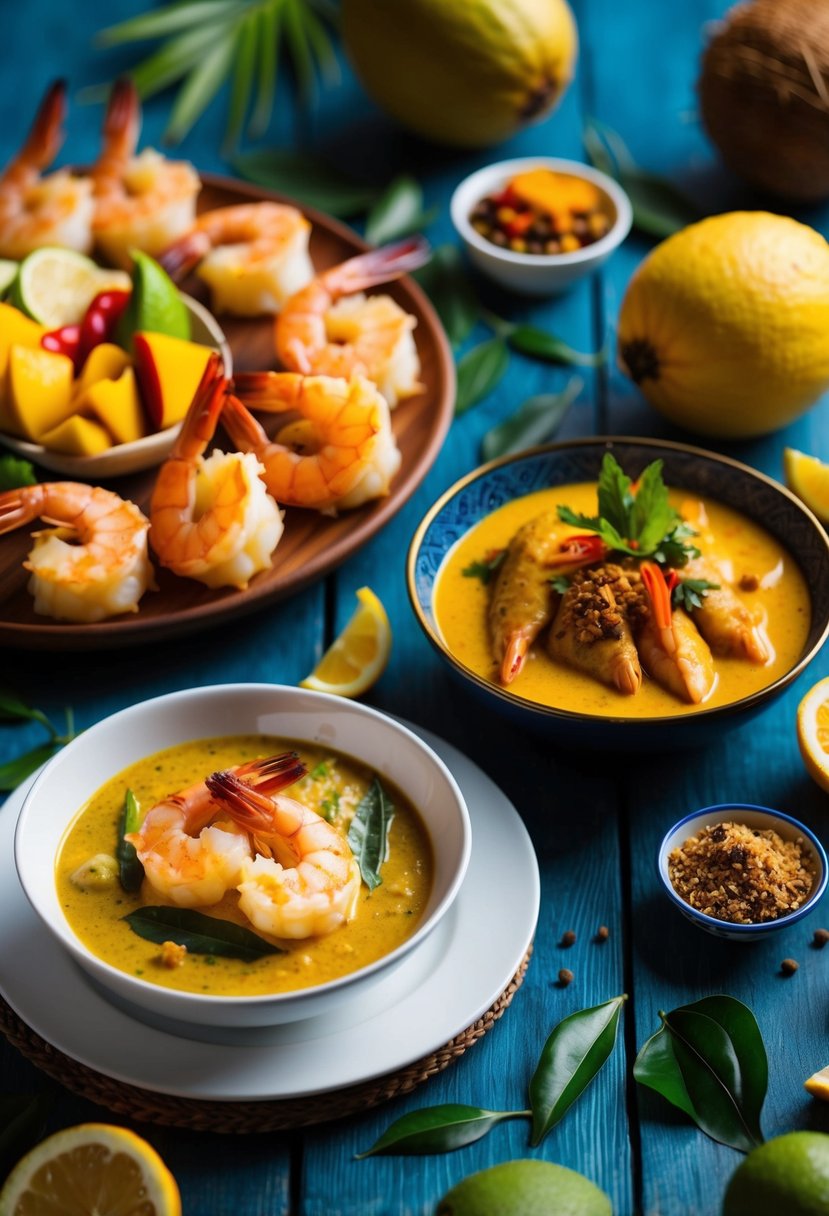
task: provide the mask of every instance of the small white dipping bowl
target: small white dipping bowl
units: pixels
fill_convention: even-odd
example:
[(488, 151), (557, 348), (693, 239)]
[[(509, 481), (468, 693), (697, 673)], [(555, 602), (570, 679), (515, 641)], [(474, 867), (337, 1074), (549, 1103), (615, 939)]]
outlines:
[[(825, 851), (815, 834), (798, 820), (781, 812), (752, 804), (731, 803), (711, 806), (689, 814), (668, 831), (659, 848), (658, 859), (659, 875), (668, 896), (683, 915), (695, 925), (720, 938), (733, 941), (755, 941), (769, 936), (795, 923), (813, 910), (826, 889), (829, 870)], [(723, 822), (735, 822), (757, 830), (774, 830), (785, 842), (802, 838), (814, 876), (813, 886), (808, 898), (796, 911), (771, 921), (746, 924), (736, 924), (709, 916), (688, 904), (675, 890), (669, 875), (668, 858), (673, 851), (704, 828)]]
[[(527, 157), (498, 162), (478, 170), (463, 180), (454, 191), (450, 205), (451, 218), (471, 261), (476, 268), (505, 288), (521, 294), (544, 296), (556, 294), (599, 267), (628, 235), (632, 221), (632, 208), (627, 195), (614, 179), (590, 166), (572, 160), (544, 157)], [(471, 211), (482, 199), (503, 189), (515, 174), (537, 168), (548, 169), (557, 173), (578, 177), (593, 183), (602, 194), (611, 225), (607, 233), (597, 241), (571, 253), (549, 254), (518, 253), (499, 247), (477, 232), (470, 222)]]
[[(262, 684), (232, 684), (181, 691), (145, 701), (106, 718), (78, 736), (48, 763), (34, 782), (21, 811), (15, 834), (15, 863), (24, 892), (43, 923), (102, 990), (135, 1009), (191, 1025), (242, 1027), (275, 1025), (325, 1013), (362, 994), (381, 976), (397, 966), (435, 930), (459, 891), (469, 861), (471, 834), (468, 810), (454, 778), (439, 757), (409, 729), (371, 708), (339, 697), (286, 686)], [(197, 994), (168, 990), (126, 973), (95, 956), (78, 939), (63, 913), (56, 891), (55, 867), (59, 846), (72, 819), (102, 784), (134, 762), (176, 744), (202, 738), (257, 733), (324, 746), (358, 760), (404, 791), (420, 815), (432, 847), (435, 868), (432, 891), (416, 932), (388, 955), (350, 975), (302, 991), (246, 997)]]
[[(90, 456), (74, 456), (49, 449), (41, 445), (3, 433), (0, 437), (2, 444), (22, 457), (48, 470), (59, 473), (68, 479), (91, 482), (138, 472), (158, 465), (167, 457), (180, 430), (180, 423), (131, 442), (114, 445), (103, 452)], [(232, 357), (229, 345), (216, 319), (201, 303), (186, 295), (181, 294), (190, 317), (192, 342), (213, 348), (222, 355), (225, 376), (232, 376)]]

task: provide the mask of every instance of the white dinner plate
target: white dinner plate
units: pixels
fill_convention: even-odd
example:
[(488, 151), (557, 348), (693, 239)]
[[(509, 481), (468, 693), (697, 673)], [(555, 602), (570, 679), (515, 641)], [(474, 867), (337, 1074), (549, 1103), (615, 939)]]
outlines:
[(494, 1002), (514, 976), (533, 938), (539, 912), (540, 886), (537, 858), (523, 822), (504, 794), (477, 766), (451, 745), (424, 730), (412, 727), (444, 759), (466, 798), (472, 821), (472, 852), (467, 875), (450, 914), (418, 950), (365, 996), (343, 1005), (336, 1018), (326, 1015), (277, 1027), (223, 1031), (142, 1019), (96, 990), (40, 922), (26, 900), (14, 869), (13, 838), (16, 819), (30, 781), (17, 789), (0, 810), (0, 954), (0, 992), (19, 1017), (40, 1036), (69, 1057), (105, 1075), (154, 1092), (188, 1098), (232, 1101), (285, 1100), (336, 1090), (400, 1070), (436, 1050), (477, 1020)]

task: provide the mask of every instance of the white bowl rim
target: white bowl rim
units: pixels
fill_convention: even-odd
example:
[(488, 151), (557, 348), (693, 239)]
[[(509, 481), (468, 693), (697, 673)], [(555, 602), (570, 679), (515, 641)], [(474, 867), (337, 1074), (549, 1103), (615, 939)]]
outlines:
[[(91, 456), (77, 456), (48, 449), (42, 445), (0, 431), (0, 441), (17, 454), (52, 471), (81, 478), (90, 476), (111, 477), (120, 476), (150, 468), (161, 461), (171, 447), (181, 428), (181, 422), (126, 443), (114, 444), (105, 451)], [(188, 309), (211, 335), (222, 358), (226, 376), (232, 375), (232, 353), (227, 339), (216, 318), (201, 302), (182, 292), (181, 297)]]
[[(734, 801), (711, 805), (691, 812), (679, 820), (665, 833), (657, 852), (657, 870), (666, 893), (675, 905), (687, 916), (699, 922), (700, 927), (716, 929), (731, 934), (748, 937), (768, 933), (795, 923), (812, 910), (825, 891), (829, 882), (829, 863), (826, 852), (817, 835), (801, 821), (786, 813), (761, 805)], [(740, 924), (713, 917), (689, 905), (674, 889), (667, 871), (668, 842), (686, 823), (706, 817), (707, 824), (725, 821), (729, 812), (747, 811), (767, 818), (770, 823), (783, 823), (794, 829), (808, 841), (817, 869), (818, 882), (803, 905), (794, 911), (771, 921)]]
[(510, 706), (544, 717), (566, 722), (605, 723), (609, 726), (626, 728), (695, 722), (717, 715), (723, 716), (743, 712), (792, 683), (818, 653), (829, 637), (829, 613), (820, 637), (792, 666), (772, 683), (738, 700), (697, 710), (692, 713), (638, 717), (619, 717), (562, 709), (523, 698), (481, 677), (458, 660), (431, 626), (421, 608), (415, 588), (415, 570), (417, 555), (428, 527), (446, 504), (472, 482), (501, 466), (572, 448), (593, 446), (610, 450), (616, 445), (626, 444), (689, 453), (729, 466), (766, 484), (786, 498), (806, 516), (823, 540), (829, 557), (829, 535), (812, 511), (782, 483), (742, 462), (717, 452), (682, 442), (656, 438), (624, 435), (598, 435), (571, 439), (536, 446), (490, 460), (458, 478), (426, 510), (410, 541), (406, 564), (406, 581), (410, 603), (420, 626), (428, 640), (462, 677)]
[[(334, 695), (287, 685), (247, 682), (238, 682), (177, 690), (130, 705), (93, 724), (60, 750), (45, 764), (28, 791), (16, 824), (14, 840), (15, 867), (22, 888), (31, 906), (46, 926), (74, 956), (91, 961), (95, 968), (117, 979), (119, 986), (129, 986), (140, 992), (171, 994), (170, 999), (196, 1003), (200, 1007), (216, 1009), (231, 1004), (247, 1009), (268, 1006), (277, 1008), (336, 992), (387, 968), (410, 951), (433, 930), (451, 906), (465, 877), (471, 851), (471, 822), (465, 799), (449, 768), (433, 749), (400, 720), (364, 704)], [(166, 989), (121, 970), (90, 951), (66, 924), (55, 925), (41, 914), (37, 901), (24, 882), (19, 858), (26, 823), (38, 790), (52, 767), (84, 741), (94, 740), (99, 728), (124, 721), (162, 701), (166, 704), (239, 693), (257, 694), (299, 694), (341, 711), (350, 708), (372, 720), (380, 721), (396, 730), (437, 768), (453, 794), (459, 814), (462, 838), (461, 853), (454, 877), (429, 917), (418, 925), (413, 934), (392, 951), (364, 967), (326, 983), (281, 993), (245, 995), (208, 994)], [(133, 1001), (140, 1006), (141, 1002), (137, 996)]]
[[(590, 165), (569, 159), (540, 156), (527, 156), (493, 163), (474, 171), (461, 181), (455, 189), (450, 200), (450, 213), (453, 224), (464, 241), (480, 252), (516, 266), (549, 269), (589, 263), (616, 248), (626, 237), (631, 229), (633, 216), (631, 202), (626, 192), (613, 178)], [(609, 199), (615, 210), (615, 220), (606, 234), (597, 241), (569, 253), (543, 254), (521, 253), (505, 249), (487, 240), (474, 229), (469, 220), (469, 201), (479, 201), (495, 183), (525, 169), (546, 168), (559, 173), (582, 178), (597, 186)]]

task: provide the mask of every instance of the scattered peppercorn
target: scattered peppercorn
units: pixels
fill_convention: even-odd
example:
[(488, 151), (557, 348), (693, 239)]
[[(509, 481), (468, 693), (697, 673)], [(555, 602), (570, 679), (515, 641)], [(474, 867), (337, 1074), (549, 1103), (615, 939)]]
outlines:
[(598, 942), (604, 942), (608, 940), (610, 934), (609, 929), (606, 925), (600, 925), (597, 931), (595, 940)]
[(813, 937), (813, 947), (821, 949), (829, 942), (829, 930), (824, 928), (820, 928), (815, 931)]
[(567, 930), (562, 936), (560, 943), (561, 946), (567, 948), (571, 947), (577, 940), (575, 932), (571, 930)]
[(781, 961), (781, 971), (784, 976), (791, 976), (796, 972), (799, 966), (796, 960), (789, 958), (787, 958)]
[(574, 980), (574, 973), (568, 969), (564, 968), (559, 970), (558, 977), (559, 986), (564, 987), (568, 986)]

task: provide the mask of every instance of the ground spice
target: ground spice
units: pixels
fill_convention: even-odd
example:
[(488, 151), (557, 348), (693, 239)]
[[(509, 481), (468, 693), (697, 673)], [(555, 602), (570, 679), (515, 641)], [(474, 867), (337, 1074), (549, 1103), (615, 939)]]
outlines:
[(807, 863), (806, 847), (803, 838), (785, 842), (774, 830), (758, 830), (735, 822), (725, 822), (706, 827), (671, 852), (668, 861), (669, 878), (677, 894), (695, 909), (717, 919), (739, 924), (761, 923), (776, 919), (798, 909), (805, 902), (812, 888), (814, 876)]

